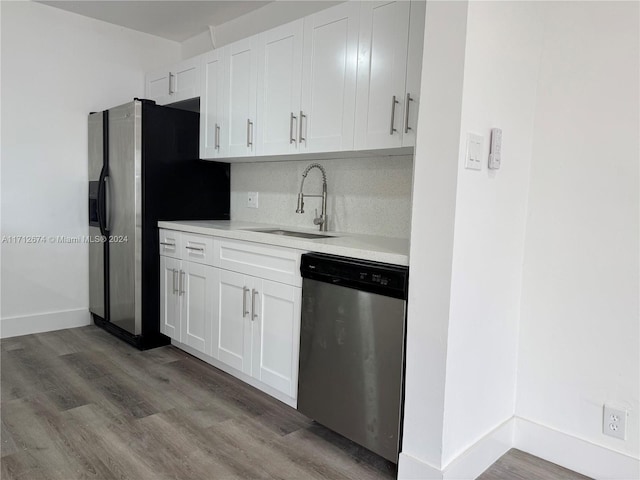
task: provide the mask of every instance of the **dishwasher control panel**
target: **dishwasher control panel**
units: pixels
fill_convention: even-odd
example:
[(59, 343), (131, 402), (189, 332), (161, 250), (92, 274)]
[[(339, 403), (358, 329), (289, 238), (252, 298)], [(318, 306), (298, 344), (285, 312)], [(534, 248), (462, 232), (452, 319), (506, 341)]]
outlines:
[(326, 282), (367, 291), (396, 298), (406, 299), (408, 280), (408, 267), (387, 264), (345, 257), (323, 254), (310, 253), (302, 255), (301, 264), (301, 273), (302, 277)]

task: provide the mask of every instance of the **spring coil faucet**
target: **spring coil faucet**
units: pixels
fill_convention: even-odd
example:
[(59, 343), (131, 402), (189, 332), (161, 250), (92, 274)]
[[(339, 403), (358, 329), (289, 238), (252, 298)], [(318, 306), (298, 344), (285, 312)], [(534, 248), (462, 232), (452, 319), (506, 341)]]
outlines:
[[(318, 217), (316, 208), (315, 213), (316, 216), (313, 221), (314, 225), (318, 225), (320, 231), (327, 231), (327, 217), (326, 213), (327, 191), (326, 171), (319, 163), (312, 163), (306, 167), (302, 175), (302, 179), (298, 196), (296, 213), (304, 214), (304, 197), (322, 197), (321, 215)], [(313, 168), (319, 169), (322, 175), (323, 182), (321, 195), (304, 195), (303, 190), (304, 182), (309, 172)]]

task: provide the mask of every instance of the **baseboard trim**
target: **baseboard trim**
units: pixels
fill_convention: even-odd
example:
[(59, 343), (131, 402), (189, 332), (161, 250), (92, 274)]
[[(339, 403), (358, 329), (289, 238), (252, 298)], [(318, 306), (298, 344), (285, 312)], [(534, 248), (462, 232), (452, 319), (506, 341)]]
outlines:
[(45, 332), (90, 325), (91, 321), (89, 310), (85, 309), (81, 309), (52, 312), (41, 314), (0, 318), (0, 338), (8, 338), (18, 336)]
[(512, 417), (473, 445), (440, 470), (405, 452), (400, 453), (398, 469), (398, 480), (471, 480), (476, 478), (511, 448), (515, 448), (592, 478), (600, 480), (640, 480), (640, 460), (630, 456), (519, 417)]
[(444, 469), (443, 480), (474, 480), (510, 449), (512, 448), (514, 437), (514, 430), (515, 422), (513, 417), (504, 422), (486, 435), (449, 463)]
[(474, 480), (513, 446), (515, 420), (511, 418), (494, 429), (449, 463), (444, 469), (440, 470), (405, 453), (400, 454), (398, 469), (398, 479), (405, 480)]
[(398, 468), (398, 472), (397, 476), (398, 480), (443, 480), (443, 475), (442, 471), (402, 451), (399, 456)]
[(587, 441), (520, 417), (516, 417), (514, 448), (518, 449), (582, 474), (600, 480), (636, 480), (640, 478), (640, 460), (605, 447)]

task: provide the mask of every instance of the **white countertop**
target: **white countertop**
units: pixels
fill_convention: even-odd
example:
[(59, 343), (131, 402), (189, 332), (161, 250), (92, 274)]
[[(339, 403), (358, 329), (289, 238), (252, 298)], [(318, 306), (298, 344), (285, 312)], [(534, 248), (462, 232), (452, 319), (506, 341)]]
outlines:
[(249, 231), (253, 229), (266, 229), (273, 228), (310, 233), (321, 233), (316, 229), (307, 229), (277, 225), (219, 220), (203, 220), (199, 221), (158, 221), (159, 228), (175, 230), (280, 246), (314, 252), (318, 252), (406, 266), (408, 266), (409, 241), (405, 239), (337, 232), (325, 232), (332, 237), (324, 238), (310, 239), (259, 232)]

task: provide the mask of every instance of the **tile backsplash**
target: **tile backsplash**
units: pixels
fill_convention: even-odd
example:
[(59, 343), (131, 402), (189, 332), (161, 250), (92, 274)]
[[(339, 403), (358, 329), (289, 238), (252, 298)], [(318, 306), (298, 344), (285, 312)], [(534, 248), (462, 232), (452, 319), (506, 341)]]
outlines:
[[(321, 199), (313, 197), (305, 199), (305, 214), (296, 214), (297, 196), (304, 169), (311, 163), (320, 163), (327, 172), (328, 196), (328, 230), (403, 238), (410, 238), (411, 196), (413, 165), (413, 155), (403, 156), (335, 159), (327, 160), (302, 160), (275, 162), (239, 163), (231, 165), (231, 216), (233, 220), (274, 224), (286, 226), (313, 228), (314, 209), (321, 209)], [(323, 189), (320, 170), (314, 169), (309, 172), (304, 185), (304, 194), (320, 194)], [(247, 192), (258, 192), (258, 208), (247, 208)]]

